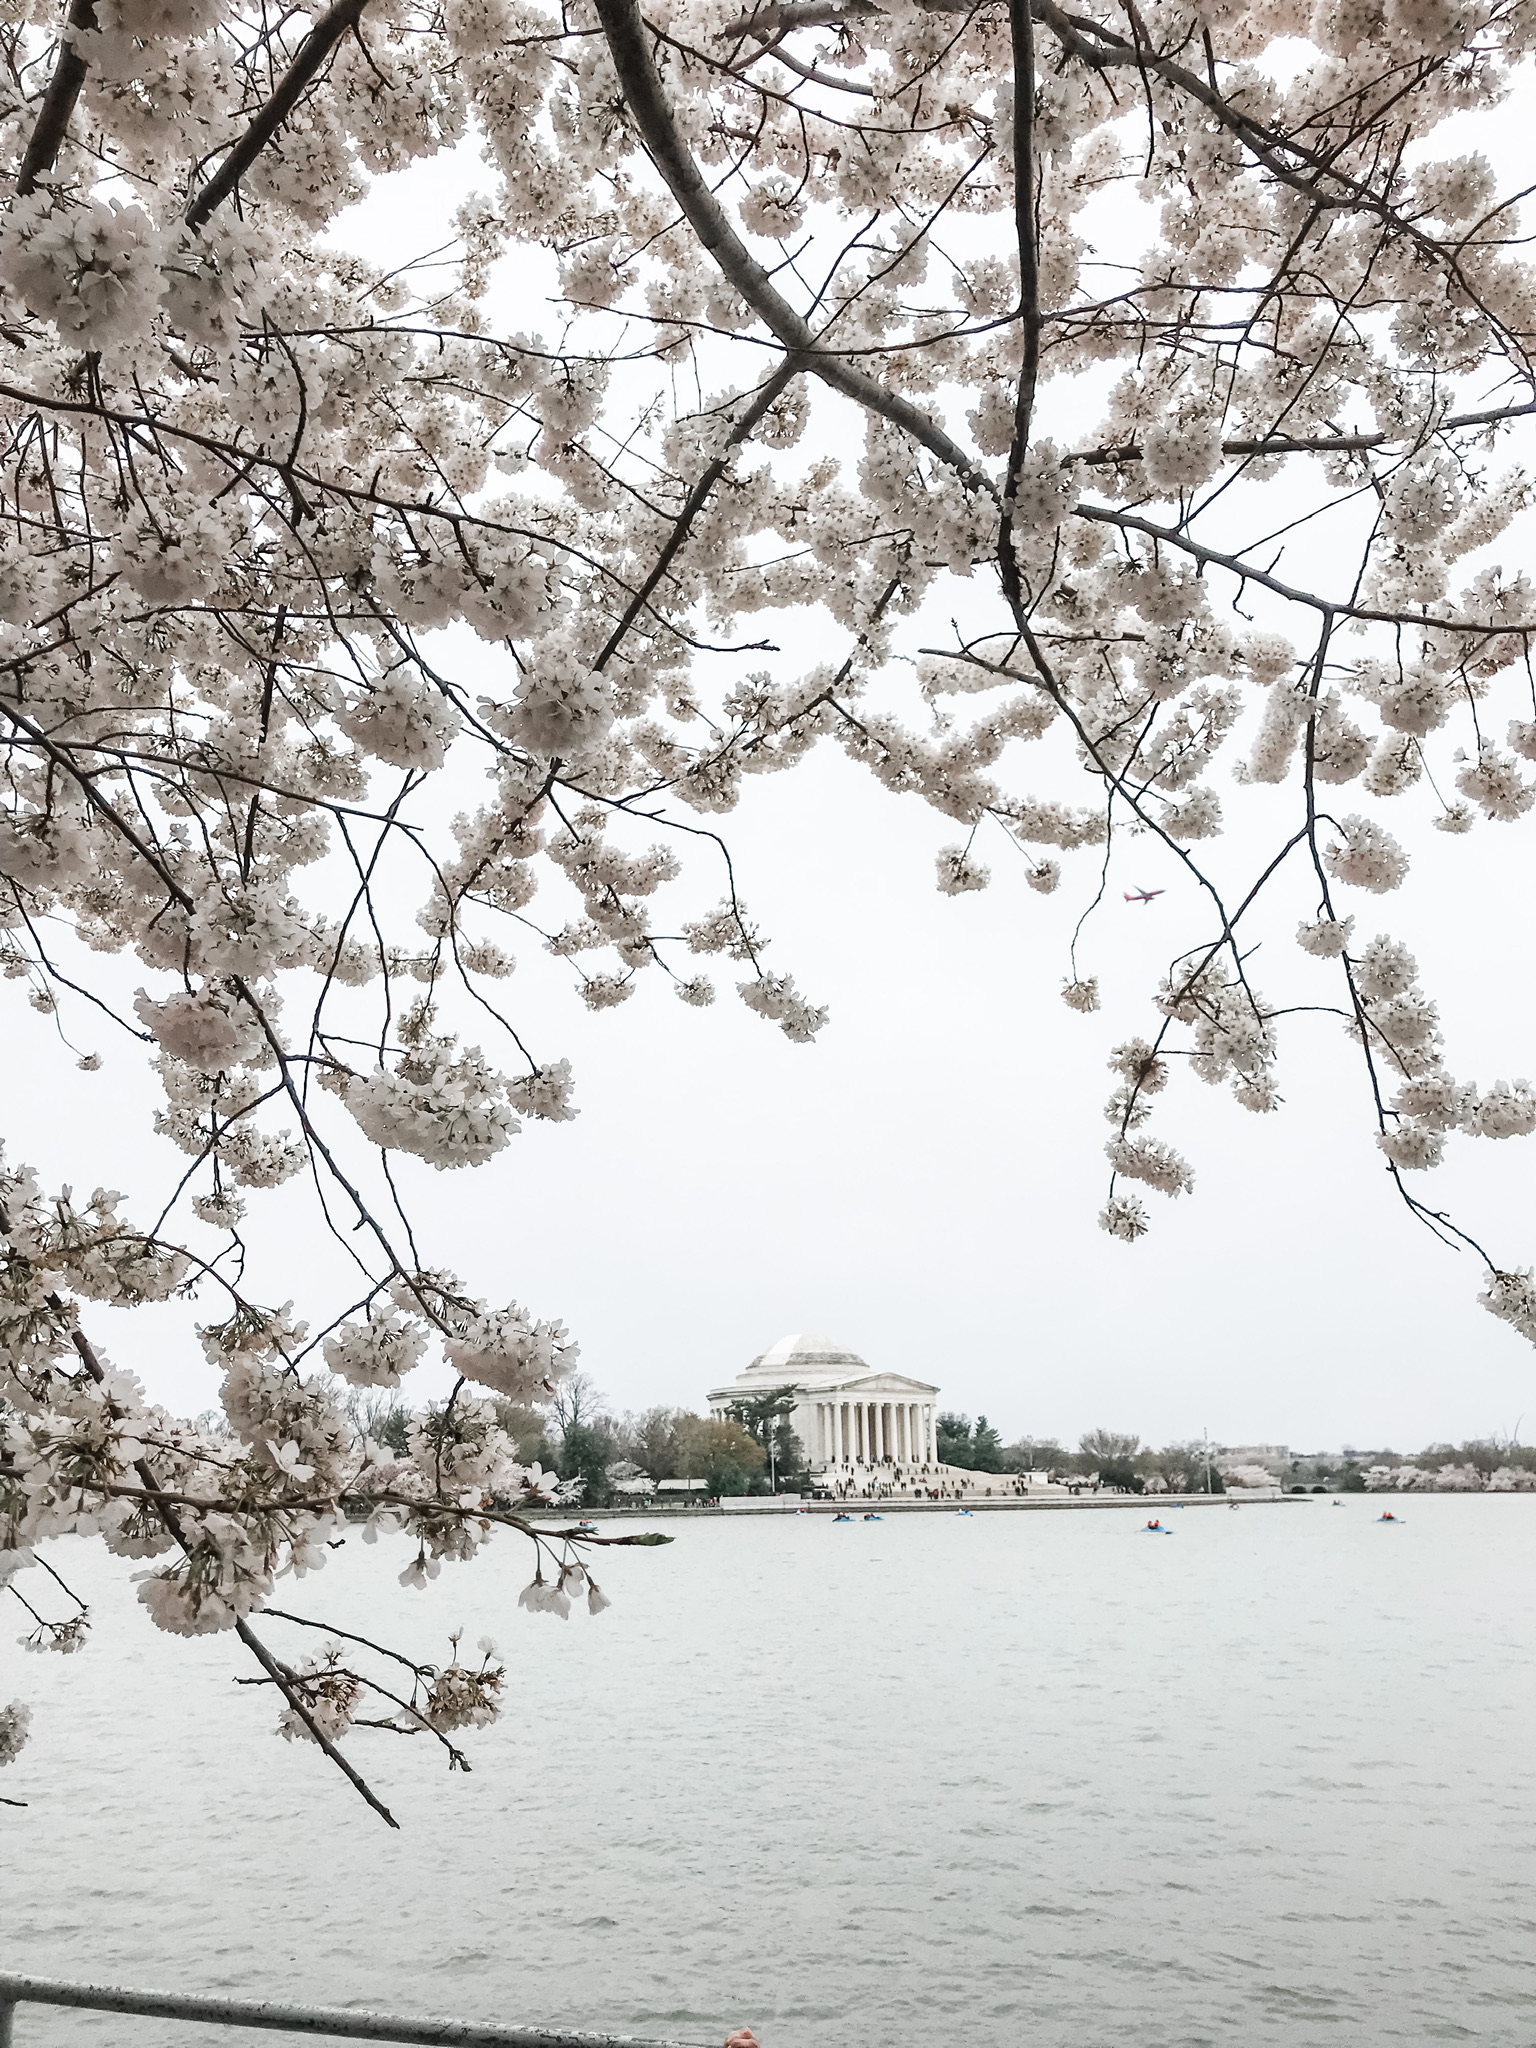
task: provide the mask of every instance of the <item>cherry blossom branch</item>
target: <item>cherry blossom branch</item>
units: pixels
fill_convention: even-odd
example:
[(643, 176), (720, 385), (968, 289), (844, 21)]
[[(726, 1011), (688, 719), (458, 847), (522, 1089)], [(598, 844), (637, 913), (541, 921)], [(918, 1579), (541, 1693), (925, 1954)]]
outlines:
[[(1130, 0), (1126, 6), (1135, 36), (1130, 41), (1091, 19), (1075, 22), (1052, 0), (1031, 0), (1034, 12), (1075, 56), (1092, 67), (1134, 66), (1142, 76), (1156, 75), (1193, 98), (1229, 130), (1275, 178), (1303, 195), (1315, 207), (1361, 211), (1374, 215), (1452, 277), (1466, 297), (1507, 340), (1516, 340), (1507, 326), (1494, 317), (1466, 277), (1457, 253), (1449, 251), (1363, 182), (1343, 171), (1336, 160), (1344, 151), (1341, 144), (1328, 157), (1308, 148), (1293, 136), (1279, 135), (1237, 108), (1211, 83), (1154, 49)], [(1327, 177), (1340, 189), (1332, 195), (1321, 190), (1318, 180)], [(1518, 349), (1529, 380), (1530, 365), (1523, 348)]]
[[(0, 395), (42, 412), (83, 415), (183, 442), (219, 457), (241, 472), (268, 469), (281, 479), (356, 506), (379, 508), (409, 519), (446, 523), (457, 532), (465, 528), (519, 539), (568, 557), (609, 582), (627, 597), (634, 595), (632, 586), (593, 552), (580, 548), (553, 528), (539, 531), (431, 500), (404, 498), (314, 474), (299, 464), (240, 447), (156, 415), (126, 412), (99, 401), (72, 399), (0, 383)], [(668, 629), (686, 644), (695, 644), (673, 624)], [(894, 407), (905, 403), (891, 398)]]
[(276, 1659), (243, 1618), (235, 1623), (236, 1632), (286, 1698), (322, 1751), (350, 1782), (369, 1806), (392, 1828), (398, 1830), (398, 1821), (322, 1729), (302, 1694), (302, 1681), (296, 1673)]
[[(1420, 428), (1417, 438), (1381, 431), (1368, 433), (1298, 436), (1279, 434), (1223, 439), (1222, 454), (1235, 457), (1265, 457), (1296, 454), (1368, 453), (1383, 447), (1400, 445), (1407, 440), (1508, 422), (1536, 414), (1536, 400), (1449, 416)], [(1075, 451), (1063, 458), (1064, 465), (1112, 466), (1143, 461), (1143, 449), (1135, 442), (1117, 446)]]
[(647, 41), (647, 32), (635, 0), (596, 0), (596, 6), (631, 116), (651, 158), (711, 259), (784, 346), (825, 384), (901, 428), (970, 488), (996, 498), (996, 486), (937, 423), (914, 405), (846, 361), (819, 353), (812, 328), (780, 293), (767, 272), (748, 251), (703, 178), (676, 125)]
[(53, 167), (65, 136), (87, 72), (87, 64), (78, 47), (78, 36), (96, 30), (94, 0), (71, 0), (60, 39), (56, 62), (19, 169), (16, 189), (19, 197), (31, 196), (41, 178)]
[(1186, 554), (1206, 565), (1224, 568), (1242, 581), (1254, 583), (1291, 602), (1326, 615), (1397, 626), (1409, 626), (1458, 635), (1523, 637), (1536, 634), (1536, 621), (1486, 622), (1427, 613), (1401, 612), (1369, 607), (1349, 599), (1329, 599), (1287, 583), (1245, 561), (1241, 555), (1221, 551), (1200, 542), (1184, 530), (1160, 524), (1132, 512), (1080, 502), (1071, 507), (1073, 516), (1139, 533)]
[(1004, 594), (1016, 614), (1022, 607), (1022, 595), (1018, 562), (1014, 547), (1013, 526), (1021, 477), (1028, 453), (1040, 365), (1041, 319), (1034, 126), (1036, 93), (1033, 30), (1030, 0), (1008, 0), (1013, 64), (1013, 163), (1015, 231), (1019, 268), (1022, 355), (1015, 399), (1013, 430), (1003, 489), (999, 532), (998, 555)]
[(747, 442), (799, 371), (799, 364), (790, 359), (771, 375), (736, 423), (719, 455), (708, 465), (677, 514), (671, 532), (650, 573), (629, 602), (617, 625), (592, 663), (594, 672), (601, 672), (618, 648), (689, 536), (696, 517), (727, 470), (737, 449)]
[(267, 1606), (262, 1609), (263, 1617), (284, 1620), (292, 1624), (319, 1631), (334, 1637), (356, 1643), (385, 1658), (401, 1663), (419, 1679), (427, 1669), (399, 1652), (391, 1650), (363, 1636), (326, 1623)]
[(334, 4), (311, 26), (271, 96), (253, 118), (241, 140), (233, 146), (215, 174), (193, 194), (185, 213), (186, 226), (194, 234), (200, 231), (220, 205), (234, 193), (245, 174), (286, 121), (343, 36), (356, 27), (368, 0), (334, 0)]
[[(235, 1624), (237, 1634), (278, 1685), (319, 1746), (365, 1800), (394, 1829), (399, 1824), (359, 1774), (324, 1733), (297, 1689), (296, 1676), (276, 1660), (242, 1617)], [(161, 1496), (147, 1462), (141, 1457), (133, 1463), (147, 1494), (158, 1497), (154, 1503), (165, 1528), (187, 1555), (191, 1551), (167, 1496)], [(94, 1349), (76, 1320), (70, 1330), (71, 1341), (93, 1380), (102, 1385), (107, 1377)], [(56, 1294), (49, 1298), (56, 1313), (66, 1318), (70, 1311)]]

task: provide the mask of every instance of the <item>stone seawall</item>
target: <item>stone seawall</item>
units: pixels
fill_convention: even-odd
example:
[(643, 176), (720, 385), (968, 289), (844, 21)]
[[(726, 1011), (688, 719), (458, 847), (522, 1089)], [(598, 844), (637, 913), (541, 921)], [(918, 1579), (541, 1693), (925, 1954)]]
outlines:
[[(1137, 1509), (1149, 1518), (1158, 1517), (1168, 1508), (1301, 1504), (1316, 1497), (1255, 1490), (1244, 1494), (1143, 1495), (1108, 1493), (1055, 1497), (1039, 1495), (973, 1498), (965, 1502), (897, 1500), (804, 1501), (803, 1513), (828, 1517), (847, 1514), (856, 1520), (871, 1512), (884, 1517), (925, 1513), (956, 1514), (962, 1508), (974, 1515), (1016, 1511), (1047, 1512), (1068, 1510)], [(591, 1509), (584, 1518), (593, 1521), (622, 1518), (661, 1521), (735, 1517), (755, 1514), (781, 1517), (796, 1512), (765, 1496), (760, 1506), (667, 1508), (639, 1507)], [(525, 1512), (531, 1521), (557, 1521), (569, 1527), (577, 1517), (567, 1512)]]

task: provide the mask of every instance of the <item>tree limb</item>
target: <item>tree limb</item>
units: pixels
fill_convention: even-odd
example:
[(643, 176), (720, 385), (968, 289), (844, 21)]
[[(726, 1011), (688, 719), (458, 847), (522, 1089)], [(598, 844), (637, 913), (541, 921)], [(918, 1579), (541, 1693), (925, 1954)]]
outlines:
[[(1397, 445), (1410, 439), (1409, 435), (1379, 432), (1307, 436), (1278, 434), (1223, 440), (1222, 454), (1239, 457), (1263, 457), (1299, 453), (1333, 453), (1368, 452), (1384, 446)], [(1449, 416), (1421, 428), (1418, 438), (1498, 424), (1536, 414), (1536, 400)], [(1103, 447), (1072, 454), (1068, 462), (1099, 466), (1142, 461), (1142, 449), (1132, 442), (1118, 447)]]
[(1027, 457), (1040, 363), (1041, 334), (1034, 152), (1035, 73), (1031, 0), (1010, 0), (1009, 8), (1014, 70), (1013, 131), (1014, 205), (1019, 271), (1023, 353), (1016, 395), (1013, 434), (1005, 478), (999, 529), (999, 564), (1003, 590), (1017, 618), (1023, 601), (1019, 570), (1013, 542), (1013, 523), (1021, 471)]
[(679, 512), (672, 531), (654, 567), (631, 600), (619, 622), (592, 665), (595, 671), (601, 671), (615, 652), (687, 538), (695, 518), (728, 467), (733, 452), (747, 440), (800, 369), (797, 360), (786, 361), (765, 384), (732, 431), (723, 449), (702, 475)]
[(631, 118), (652, 159), (704, 247), (736, 290), (781, 343), (824, 383), (896, 425), (972, 488), (996, 499), (997, 488), (935, 421), (907, 400), (842, 359), (819, 353), (814, 331), (783, 296), (737, 234), (701, 174), (676, 125), (649, 47), (648, 34), (634, 0), (596, 0), (596, 7)]
[(77, 35), (96, 29), (94, 0), (72, 0), (61, 37), (58, 57), (18, 173), (17, 195), (26, 198), (36, 189), (39, 178), (52, 168), (63, 141), (88, 68), (78, 48)]
[(275, 1659), (244, 1619), (236, 1622), (236, 1632), (280, 1689), (326, 1756), (339, 1768), (369, 1805), (393, 1828), (398, 1829), (400, 1825), (360, 1775), (324, 1733), (302, 1696), (296, 1675)]
[[(323, 1732), (298, 1691), (295, 1675), (277, 1662), (243, 1618), (236, 1621), (236, 1633), (257, 1658), (301, 1718), (326, 1756), (338, 1767), (364, 1799), (394, 1829), (400, 1825), (359, 1774)], [(105, 1371), (89, 1339), (76, 1321), (70, 1331), (71, 1341), (91, 1377), (100, 1385), (105, 1379)], [(161, 1497), (156, 1504), (162, 1523), (186, 1555), (191, 1553), (178, 1518)], [(153, 1494), (160, 1494), (146, 1460), (139, 1458), (134, 1466), (143, 1486)], [(49, 1306), (62, 1316), (69, 1312), (62, 1298), (55, 1293), (49, 1296)]]
[(243, 176), (281, 127), (342, 37), (356, 25), (368, 0), (335, 0), (335, 4), (311, 27), (267, 102), (255, 115), (241, 140), (234, 145), (217, 171), (190, 199), (185, 216), (186, 226), (194, 233), (200, 230), (220, 205), (233, 194)]
[(1245, 562), (1241, 555), (1222, 552), (1199, 541), (1180, 529), (1161, 525), (1136, 513), (1078, 502), (1071, 510), (1074, 516), (1136, 532), (1191, 556), (1202, 564), (1223, 568), (1242, 580), (1254, 583), (1285, 599), (1325, 615), (1467, 635), (1528, 637), (1536, 634), (1536, 621), (1484, 622), (1428, 614), (1398, 613), (1362, 606), (1348, 599), (1329, 599), (1291, 585)]

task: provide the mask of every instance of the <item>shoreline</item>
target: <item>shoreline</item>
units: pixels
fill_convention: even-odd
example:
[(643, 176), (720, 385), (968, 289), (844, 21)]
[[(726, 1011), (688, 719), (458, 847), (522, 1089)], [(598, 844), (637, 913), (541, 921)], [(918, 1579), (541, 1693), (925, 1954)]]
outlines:
[[(762, 1505), (725, 1508), (717, 1506), (665, 1508), (639, 1507), (593, 1508), (582, 1518), (587, 1520), (628, 1519), (659, 1521), (794, 1515), (798, 1512), (829, 1517), (847, 1514), (860, 1521), (866, 1512), (886, 1516), (920, 1513), (955, 1515), (962, 1508), (972, 1514), (1020, 1511), (1057, 1511), (1135, 1508), (1155, 1516), (1167, 1507), (1199, 1507), (1302, 1504), (1316, 1497), (1310, 1495), (1258, 1492), (1245, 1497), (1225, 1494), (1158, 1495), (1106, 1494), (1058, 1498), (1019, 1496), (936, 1501), (898, 1500), (840, 1502), (833, 1500), (805, 1500), (797, 1510), (776, 1504), (794, 1496), (763, 1497)], [(529, 1511), (528, 1520), (571, 1523), (571, 1512)]]

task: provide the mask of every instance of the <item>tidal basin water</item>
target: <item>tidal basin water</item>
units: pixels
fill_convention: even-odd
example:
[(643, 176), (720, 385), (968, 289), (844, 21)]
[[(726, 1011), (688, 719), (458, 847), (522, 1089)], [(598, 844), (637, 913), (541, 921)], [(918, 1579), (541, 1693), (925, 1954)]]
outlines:
[[(31, 1803), (0, 1810), (0, 1961), (14, 1969), (123, 1983), (652, 2033), (706, 2044), (749, 2022), (767, 2048), (990, 2048), (1134, 2042), (1138, 2048), (1467, 2041), (1528, 2046), (1536, 2029), (1536, 1497), (1407, 1498), (1395, 1529), (1358, 1499), (1172, 1511), (1173, 1538), (1141, 1535), (1135, 1511), (914, 1516), (841, 1526), (821, 1517), (683, 1522), (670, 1548), (613, 1553), (602, 1572), (614, 1609), (565, 1623), (515, 1610), (527, 1566), (520, 1542), (413, 1595), (393, 1583), (404, 1556), (355, 1541), (278, 1602), (436, 1655), (449, 1628), (496, 1635), (510, 1662), (511, 1708), (500, 1727), (470, 1739), (474, 1775), (448, 1776), (428, 1741), (359, 1733), (350, 1745), (403, 1822), (390, 1834), (308, 1746), (275, 1740), (272, 1695), (231, 1684), (247, 1670), (230, 1638), (171, 1642), (121, 1598), (130, 1567), (60, 1546), (100, 1616), (95, 1645), (75, 1658), (4, 1656), (0, 1695), (33, 1699), (34, 1743), (0, 1788)], [(276, 2038), (24, 2007), (18, 2048), (86, 2042), (145, 2048)]]

